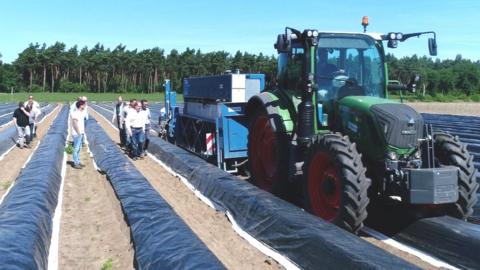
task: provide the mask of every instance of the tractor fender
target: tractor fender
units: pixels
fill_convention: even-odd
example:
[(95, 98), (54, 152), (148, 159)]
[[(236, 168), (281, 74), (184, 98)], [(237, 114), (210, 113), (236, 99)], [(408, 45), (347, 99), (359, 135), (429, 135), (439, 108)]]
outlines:
[(286, 102), (282, 102), (281, 98), (273, 93), (269, 92), (263, 92), (250, 98), (247, 104), (246, 109), (246, 115), (248, 120), (254, 113), (254, 112), (260, 108), (265, 108), (267, 113), (271, 118), (270, 120), (273, 127), (277, 130), (286, 133), (292, 133), (294, 128), (294, 123), (285, 103)]

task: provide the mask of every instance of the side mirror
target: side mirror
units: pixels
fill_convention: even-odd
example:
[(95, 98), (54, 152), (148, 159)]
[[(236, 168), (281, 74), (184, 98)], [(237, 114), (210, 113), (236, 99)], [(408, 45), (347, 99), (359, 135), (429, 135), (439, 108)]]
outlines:
[(406, 90), (406, 86), (399, 81), (395, 80), (389, 80), (388, 82), (387, 89), (390, 91), (397, 91)]
[(413, 74), (408, 84), (406, 85), (396, 80), (389, 80), (388, 82), (387, 89), (390, 91), (408, 91), (412, 93), (415, 93), (416, 91), (416, 86), (419, 80), (420, 80), (420, 76), (417, 74)]
[(420, 76), (417, 74), (413, 74), (407, 86), (407, 90), (412, 93), (415, 93), (416, 91), (416, 86), (419, 80), (420, 80)]
[(434, 38), (429, 38), (428, 41), (429, 52), (431, 56), (437, 56), (437, 46), (436, 39)]
[(289, 53), (291, 50), (291, 41), (288, 34), (279, 34), (277, 37), (277, 41), (274, 45), (274, 47), (277, 51), (279, 53)]

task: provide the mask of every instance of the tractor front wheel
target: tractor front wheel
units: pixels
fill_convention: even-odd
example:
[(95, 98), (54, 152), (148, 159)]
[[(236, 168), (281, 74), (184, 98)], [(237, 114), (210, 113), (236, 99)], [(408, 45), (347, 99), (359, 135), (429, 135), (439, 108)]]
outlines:
[(469, 154), (466, 145), (459, 141), (458, 136), (453, 136), (447, 133), (436, 133), (434, 136), (434, 148), (437, 165), (456, 166), (459, 170), (458, 178), (459, 198), (457, 202), (448, 206), (446, 210), (447, 214), (453, 217), (465, 220), (473, 213), (473, 208), (477, 201), (477, 197), (476, 193), (479, 187), (479, 185), (476, 180), (476, 170), (473, 164), (473, 156)]
[(355, 144), (350, 142), (349, 138), (338, 133), (331, 133), (317, 138), (309, 149), (304, 166), (304, 179), (303, 186), (306, 210), (319, 217), (353, 233), (357, 233), (363, 226), (363, 222), (367, 216), (367, 206), (369, 202), (367, 191), (371, 181), (365, 175), (366, 170), (361, 159), (361, 155), (357, 152)]

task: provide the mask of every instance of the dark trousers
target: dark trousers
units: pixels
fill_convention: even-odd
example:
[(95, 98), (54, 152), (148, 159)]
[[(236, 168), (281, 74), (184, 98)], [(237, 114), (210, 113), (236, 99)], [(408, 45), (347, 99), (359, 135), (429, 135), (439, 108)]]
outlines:
[(145, 140), (144, 144), (143, 151), (147, 150), (149, 145), (150, 139), (149, 140), (150, 134), (151, 125), (149, 124), (148, 123), (145, 127)]
[(126, 132), (125, 128), (123, 124), (122, 125), (118, 119), (117, 121), (117, 125), (119, 132), (120, 144), (121, 146), (125, 146), (126, 142)]
[(122, 126), (122, 130), (121, 128), (120, 133), (123, 138), (123, 144), (128, 150), (130, 147), (131, 141), (130, 137), (127, 133), (126, 131), (126, 127), (124, 123)]
[(142, 128), (132, 128), (131, 147), (132, 145), (132, 157), (140, 157), (143, 151), (143, 147), (145, 139), (145, 134)]
[(29, 123), (30, 131), (30, 139), (32, 139), (36, 137), (36, 127), (35, 123)]

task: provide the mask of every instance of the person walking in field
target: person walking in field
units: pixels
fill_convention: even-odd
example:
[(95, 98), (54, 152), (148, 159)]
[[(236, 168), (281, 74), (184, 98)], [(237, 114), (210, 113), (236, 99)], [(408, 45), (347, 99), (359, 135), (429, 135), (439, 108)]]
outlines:
[(81, 169), (85, 167), (80, 161), (80, 151), (82, 147), (83, 140), (85, 127), (85, 112), (84, 114), (85, 106), (85, 101), (81, 100), (76, 102), (76, 109), (71, 115), (72, 136), (73, 140), (73, 146), (74, 150), (72, 155), (73, 163), (72, 167), (76, 169)]
[(19, 102), (18, 107), (14, 112), (13, 115), (13, 122), (16, 127), (18, 136), (18, 145), (20, 148), (27, 147), (25, 148), (30, 148), (29, 143), (30, 145), (30, 140), (29, 119), (30, 115), (27, 111), (25, 107), (23, 102)]
[(145, 140), (143, 148), (142, 157), (144, 157), (148, 148), (150, 140), (149, 137), (150, 137), (151, 123), (151, 115), (150, 110), (148, 107), (148, 101), (145, 99), (141, 100), (142, 110), (145, 113), (147, 118), (145, 128)]
[[(82, 96), (81, 99), (83, 102), (84, 100), (84, 108), (83, 112), (84, 118), (84, 128), (86, 128), (86, 124), (88, 119), (89, 121), (88, 104), (88, 98), (86, 96)], [(88, 145), (88, 143), (85, 136), (83, 136), (83, 140), (82, 144)]]
[(28, 104), (32, 103), (33, 107), (38, 108), (36, 109), (40, 110), (40, 104), (36, 101), (35, 101), (33, 96), (31, 95), (29, 95), (28, 99), (25, 103), (24, 101), (24, 104)]
[[(71, 123), (71, 118), (74, 112), (77, 110), (76, 103), (81, 100), (81, 96), (77, 97), (76, 101), (70, 103), (69, 113), (70, 121)], [(69, 129), (69, 133), (67, 137), (67, 141), (73, 143), (72, 135), (72, 128), (70, 125)]]
[[(123, 115), (125, 123), (125, 128), (124, 126), (125, 131), (127, 131), (127, 127), (126, 120), (128, 117), (128, 116), (130, 113), (135, 111), (134, 106), (137, 102), (137, 100), (135, 99), (131, 99), (129, 103), (125, 108), (124, 106)], [(132, 142), (131, 135), (127, 132), (125, 132), (125, 152), (129, 155), (131, 154), (132, 148)]]
[(131, 110), (128, 114), (125, 122), (126, 124), (126, 130), (128, 135), (131, 139), (131, 149), (132, 147), (131, 156), (134, 161), (135, 160), (142, 158), (143, 146), (145, 139), (145, 127), (147, 123), (147, 116), (146, 112), (142, 110), (140, 102), (135, 102), (133, 105), (134, 110)]
[(129, 146), (129, 139), (128, 135), (126, 131), (126, 123), (125, 125), (126, 118), (128, 114), (128, 110), (132, 107), (130, 107), (130, 102), (128, 101), (123, 103), (121, 107), (121, 116), (120, 114), (121, 120), (121, 125), (123, 129), (123, 140), (124, 144), (121, 148), (125, 150), (126, 151)]
[(123, 101), (122, 96), (117, 97), (117, 102), (114, 108), (113, 116), (112, 119), (112, 123), (116, 123), (119, 131), (120, 145), (122, 147), (124, 147), (126, 143), (126, 137), (124, 123), (123, 113), (124, 105)]
[(28, 112), (29, 112), (29, 123), (30, 137), (32, 141), (35, 137), (36, 139), (36, 126), (37, 120), (39, 117), (41, 113), (41, 111), (39, 107), (35, 106), (35, 105), (34, 101), (30, 100), (29, 101), (26, 107)]

